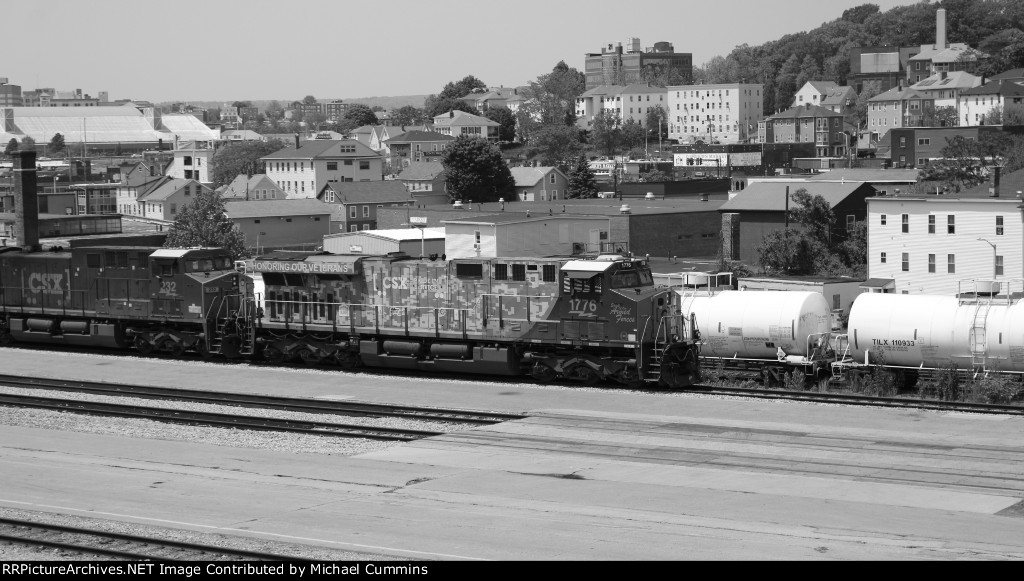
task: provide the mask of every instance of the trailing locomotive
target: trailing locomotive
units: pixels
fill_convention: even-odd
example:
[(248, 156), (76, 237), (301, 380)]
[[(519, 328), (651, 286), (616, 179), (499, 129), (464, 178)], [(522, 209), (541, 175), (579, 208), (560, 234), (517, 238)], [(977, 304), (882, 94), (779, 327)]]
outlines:
[(568, 260), (564, 258), (494, 258), (435, 260), (393, 256), (334, 255), (311, 253), (279, 252), (257, 258), (252, 265), (262, 278), (263, 292), (258, 294), (257, 342), (268, 361), (301, 360), (311, 364), (327, 362), (350, 368), (362, 365), (406, 369), (510, 375), (528, 374), (541, 383), (560, 377), (590, 383), (610, 379), (630, 386), (653, 380), (672, 387), (685, 387), (698, 380), (698, 352), (690, 339), (691, 322), (670, 313), (671, 290), (655, 286), (646, 260), (617, 256), (602, 256), (592, 260)]
[(132, 347), (145, 354), (157, 351), (177, 356), (191, 350), (205, 355), (219, 354), (231, 358), (252, 354), (254, 345), (252, 279), (235, 271), (227, 253), (219, 249), (173, 249), (132, 246), (85, 246), (30, 253), (14, 247), (0, 248), (0, 344), (13, 341), (118, 348)]

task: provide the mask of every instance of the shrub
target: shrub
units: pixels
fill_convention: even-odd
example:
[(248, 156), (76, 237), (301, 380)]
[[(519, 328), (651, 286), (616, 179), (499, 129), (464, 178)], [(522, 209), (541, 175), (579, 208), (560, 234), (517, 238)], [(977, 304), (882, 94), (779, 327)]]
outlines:
[(1002, 404), (1008, 404), (1024, 396), (1024, 387), (1021, 383), (1019, 378), (991, 375), (975, 380), (971, 386), (970, 393), (970, 399), (981, 403)]

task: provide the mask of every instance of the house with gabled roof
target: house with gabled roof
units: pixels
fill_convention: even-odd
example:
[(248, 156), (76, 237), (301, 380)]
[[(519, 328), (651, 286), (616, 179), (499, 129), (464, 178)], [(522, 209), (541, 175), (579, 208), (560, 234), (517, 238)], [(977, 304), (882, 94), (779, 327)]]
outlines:
[(576, 100), (576, 109), (577, 125), (582, 128), (586, 128), (592, 125), (593, 119), (605, 110), (612, 110), (616, 116), (621, 118), (621, 95), (623, 86), (617, 85), (601, 85), (583, 92)]
[(901, 84), (868, 100), (868, 129), (872, 134), (883, 135), (895, 127), (914, 127), (923, 125), (924, 117), (934, 110), (935, 99), (921, 92), (905, 87)]
[(1024, 108), (1024, 85), (1007, 80), (995, 80), (980, 86), (962, 91), (959, 98), (959, 114), (962, 125), (982, 125), (987, 123), (986, 118), (990, 112), (997, 107), (1005, 113), (1008, 107)]
[(393, 165), (396, 159), (402, 160), (404, 168), (408, 162), (419, 162), (439, 160), (447, 146), (455, 139), (453, 136), (431, 131), (412, 130), (388, 140), (386, 144), (390, 150)]
[(301, 142), (298, 148), (281, 150), (260, 159), (266, 164), (266, 175), (277, 184), (291, 198), (314, 198), (327, 182), (378, 181), (383, 180), (383, 156), (362, 143), (350, 140), (312, 140)]
[(822, 106), (825, 96), (832, 90), (838, 87), (837, 83), (833, 81), (809, 80), (795, 93), (792, 106), (797, 106), (809, 103), (813, 105), (817, 105)]
[(845, 115), (855, 104), (858, 95), (853, 87), (847, 86), (836, 86), (828, 91), (822, 98), (821, 105), (823, 107)]
[(518, 88), (493, 87), (477, 92), (472, 92), (462, 97), (461, 100), (475, 107), (480, 113), (484, 113), (488, 110), (494, 108), (506, 107), (515, 112), (523, 101)]
[(317, 195), (317, 199), (332, 209), (330, 231), (333, 233), (339, 232), (377, 229), (377, 208), (411, 206), (413, 202), (411, 196), (402, 183), (396, 180), (388, 180), (373, 182), (331, 182), (325, 185)]
[(453, 110), (437, 116), (433, 119), (434, 130), (440, 133), (454, 137), (465, 136), (482, 138), (494, 142), (498, 141), (498, 132), (500, 124), (487, 118), (457, 110)]
[(225, 201), (256, 201), (282, 199), (288, 198), (283, 190), (265, 174), (258, 174), (251, 176), (240, 174), (231, 182), (218, 190)]
[(516, 196), (519, 201), (549, 201), (565, 199), (568, 187), (568, 177), (558, 167), (546, 166), (538, 167), (511, 167), (510, 171), (515, 182)]
[(758, 137), (765, 143), (814, 143), (817, 157), (846, 155), (849, 146), (844, 129), (844, 116), (821, 106), (806, 104), (802, 106), (794, 107), (769, 117), (759, 124), (759, 131), (765, 132)]
[(960, 102), (959, 97), (964, 91), (977, 87), (982, 84), (982, 78), (971, 74), (965, 71), (958, 71), (950, 72), (942, 71), (926, 78), (909, 88), (933, 99), (935, 107), (952, 107), (957, 110), (957, 119), (962, 119), (959, 109)]
[(423, 205), (444, 204), (449, 203), (445, 187), (446, 177), (445, 170), (442, 163), (438, 161), (414, 162), (409, 163), (396, 179), (403, 184), (417, 205)]
[(180, 210), (197, 197), (200, 193), (212, 191), (209, 187), (201, 184), (197, 180), (165, 177), (156, 181), (138, 195), (136, 212), (131, 212), (135, 215), (150, 219), (161, 220), (169, 222), (175, 220)]

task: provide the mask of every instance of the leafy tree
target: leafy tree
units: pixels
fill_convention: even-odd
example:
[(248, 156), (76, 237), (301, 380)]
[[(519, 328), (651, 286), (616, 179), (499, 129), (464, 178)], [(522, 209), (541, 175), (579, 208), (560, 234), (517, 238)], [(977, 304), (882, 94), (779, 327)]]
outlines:
[(846, 122), (853, 125), (859, 129), (867, 126), (869, 106), (869, 100), (883, 92), (883, 85), (877, 81), (868, 81), (863, 84), (861, 92), (858, 95), (853, 106), (846, 116)]
[(228, 250), (234, 260), (248, 257), (249, 253), (246, 248), (244, 234), (226, 217), (224, 202), (220, 194), (214, 190), (203, 189), (192, 201), (181, 209), (171, 226), (164, 247), (178, 248), (197, 247), (219, 247)]
[(437, 116), (456, 110), (460, 110), (472, 114), (477, 114), (478, 112), (475, 107), (458, 98), (440, 97), (430, 95), (425, 99), (424, 106), (425, 116), (431, 119)]
[(533, 133), (527, 152), (531, 156), (537, 155), (541, 157), (544, 165), (554, 165), (565, 171), (582, 152), (583, 147), (579, 137), (579, 132), (576, 127), (559, 124), (543, 125)]
[(55, 133), (50, 142), (49, 141), (48, 151), (53, 154), (55, 154), (65, 150), (66, 146), (64, 138), (61, 133)]
[(476, 89), (483, 90), (487, 90), (487, 85), (482, 81), (472, 75), (468, 75), (461, 80), (447, 83), (437, 97), (444, 99), (460, 99), (471, 93)]
[(497, 201), (501, 198), (512, 199), (515, 195), (515, 183), (508, 166), (505, 162), (498, 147), (483, 139), (466, 136), (460, 136), (451, 142), (444, 152), (441, 161), (446, 173), (446, 186), (449, 201), (453, 202), (457, 200), (483, 202)]
[(647, 63), (641, 68), (638, 81), (642, 83), (649, 83), (653, 86), (662, 87), (685, 84), (689, 84), (689, 79), (679, 70), (666, 63)]
[(586, 81), (583, 73), (574, 68), (570, 68), (564, 61), (559, 61), (548, 74), (540, 75), (535, 81), (531, 81), (525, 95), (527, 102), (535, 106), (534, 116), (543, 125), (558, 123), (566, 123), (568, 114), (573, 117), (568, 123), (575, 123), (575, 102), (577, 97), (584, 92)]
[(420, 122), (425, 117), (424, 110), (410, 105), (406, 105), (395, 110), (392, 115), (392, 123), (396, 125), (412, 125)]
[(639, 176), (639, 180), (642, 182), (659, 182), (670, 181), (673, 177), (660, 170), (656, 169), (651, 170), (646, 172), (642, 172)]
[(865, 270), (866, 256), (866, 229), (863, 224), (846, 231), (844, 236), (838, 236), (834, 231), (836, 217), (829, 204), (820, 196), (810, 194), (802, 188), (790, 195), (794, 203), (790, 210), (790, 219), (797, 227), (772, 232), (764, 238), (758, 248), (759, 262), (764, 270), (797, 275), (827, 275), (831, 276), (850, 275), (857, 276)]
[(20, 149), (25, 151), (34, 150), (36, 146), (35, 140), (30, 137), (26, 135), (22, 139), (20, 143)]
[(245, 174), (249, 176), (265, 172), (265, 163), (260, 161), (260, 158), (285, 148), (285, 144), (278, 139), (265, 142), (257, 141), (246, 141), (226, 144), (219, 148), (214, 155), (213, 162), (213, 173), (211, 177), (214, 189), (227, 184), (241, 174)]
[(594, 172), (591, 168), (588, 161), (584, 155), (578, 155), (576, 162), (569, 173), (568, 189), (566, 193), (566, 198), (571, 199), (577, 199), (596, 198), (598, 189)]
[(1009, 126), (1024, 125), (1024, 105), (1012, 103), (1008, 103), (1004, 108), (1003, 113), (1003, 124)]
[(609, 156), (615, 155), (621, 144), (622, 134), (621, 125), (621, 121), (617, 115), (611, 110), (603, 110), (594, 116), (591, 131), (591, 138), (593, 143), (599, 151), (603, 152)]
[(646, 131), (641, 124), (631, 118), (621, 125), (621, 141), (624, 147), (629, 148), (643, 148), (645, 144)]
[(269, 119), (279, 119), (283, 117), (284, 113), (284, 109), (278, 101), (272, 100), (266, 107), (264, 112), (268, 120)]
[(811, 54), (806, 55), (801, 63), (800, 69), (796, 77), (795, 85), (798, 91), (807, 81), (819, 80), (821, 76), (821, 70), (817, 62)]
[(943, 107), (926, 108), (923, 113), (922, 122), (922, 127), (953, 127), (958, 126), (958, 118), (956, 108), (951, 106), (941, 106)]
[(506, 107), (495, 107), (487, 110), (484, 116), (493, 121), (499, 123), (499, 140), (505, 142), (515, 141), (517, 120), (515, 115)]
[(316, 98), (312, 95), (308, 95), (303, 98), (302, 103), (303, 104), (308, 105), (315, 104), (318, 102)]
[(361, 104), (352, 104), (347, 109), (343, 117), (344, 119), (349, 120), (355, 123), (357, 127), (365, 125), (377, 125), (379, 121), (375, 113), (367, 105)]
[(796, 83), (800, 70), (801, 63), (795, 53), (788, 58), (779, 71), (776, 84), (775, 103), (778, 108), (783, 109), (789, 108), (793, 103), (796, 92), (799, 88)]
[(4, 156), (11, 156), (19, 150), (19, 144), (16, 138), (11, 138), (9, 142), (8, 142), (4, 151)]
[(1003, 122), (1003, 108), (1000, 106), (993, 107), (986, 113), (982, 124), (987, 125), (1001, 125)]
[(249, 101), (236, 101), (232, 103), (232, 107), (236, 108), (251, 107), (252, 107), (252, 103)]
[(658, 105), (650, 108), (647, 112), (645, 122), (648, 138), (656, 143), (659, 139), (668, 139), (668, 115), (666, 109), (660, 105)]

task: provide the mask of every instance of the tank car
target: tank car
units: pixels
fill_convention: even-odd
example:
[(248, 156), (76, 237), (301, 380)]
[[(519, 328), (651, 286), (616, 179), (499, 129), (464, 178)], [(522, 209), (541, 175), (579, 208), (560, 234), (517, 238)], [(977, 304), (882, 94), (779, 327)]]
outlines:
[(48, 251), (27, 252), (13, 247), (0, 252), (0, 343), (16, 341), (122, 348), (132, 346), (144, 353), (160, 351), (178, 355), (187, 351), (236, 357), (251, 353), (254, 345), (252, 279), (234, 270), (229, 255), (221, 249), (171, 249), (150, 247), (105, 245), (52, 249)]
[(752, 369), (771, 380), (781, 380), (783, 374), (798, 370), (811, 379), (827, 369), (834, 358), (830, 347), (831, 331), (831, 311), (825, 298), (820, 293), (789, 291), (725, 291), (708, 293), (686, 288), (676, 290), (675, 308), (685, 316), (693, 316), (697, 330), (702, 360), (705, 366), (720, 365), (724, 367)]
[(910, 295), (870, 293), (860, 295), (855, 301), (851, 310), (847, 335), (840, 337), (836, 347), (843, 357), (839, 369), (868, 365), (882, 365), (907, 371), (937, 369), (953, 364), (961, 369), (985, 372), (1024, 373), (1024, 304), (1008, 295), (991, 296), (975, 293), (960, 296)]
[(328, 362), (351, 368), (361, 365), (406, 369), (508, 375), (528, 374), (542, 383), (561, 377), (589, 383), (609, 379), (633, 386), (651, 380), (673, 387), (685, 387), (697, 380), (697, 352), (688, 334), (691, 327), (682, 317), (670, 315), (670, 289), (655, 286), (646, 260), (618, 256), (602, 256), (592, 260), (541, 258), (414, 259), (404, 255), (377, 256), (279, 252), (256, 258), (251, 267), (261, 275), (264, 292), (258, 299), (257, 341), (268, 361), (301, 360), (309, 363)]

